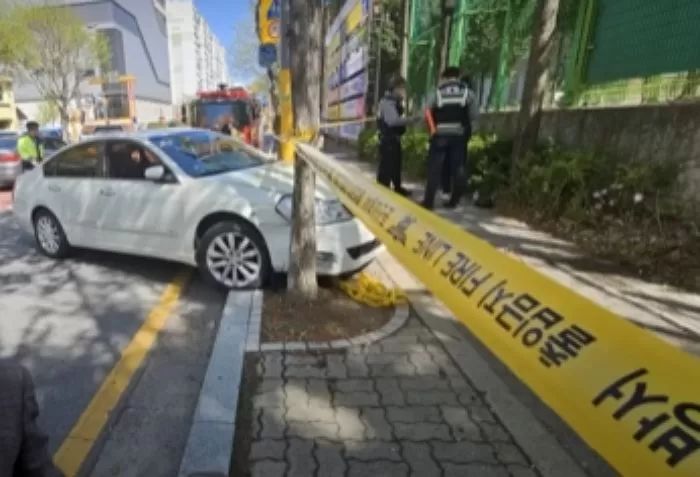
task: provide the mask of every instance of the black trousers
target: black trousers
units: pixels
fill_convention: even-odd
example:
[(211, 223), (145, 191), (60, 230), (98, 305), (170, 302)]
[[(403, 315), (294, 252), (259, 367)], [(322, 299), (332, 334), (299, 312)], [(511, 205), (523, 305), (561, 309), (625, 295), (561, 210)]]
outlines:
[(460, 201), (466, 185), (467, 139), (463, 136), (432, 136), (430, 146), (430, 156), (428, 160), (428, 176), (423, 204), (426, 208), (433, 209), (435, 196), (440, 185), (444, 190), (447, 185), (451, 193), (450, 204), (455, 205)]
[[(451, 166), (448, 161), (444, 161), (442, 171), (441, 183), (441, 187), (443, 194), (451, 194), (452, 188), (452, 170)], [(470, 164), (468, 160), (468, 149), (465, 155), (465, 173), (467, 184), (471, 177)], [(467, 136), (466, 143), (468, 144), (471, 136)]]
[(25, 171), (31, 170), (34, 169), (35, 166), (33, 162), (25, 160), (23, 160), (21, 161), (22, 165), (22, 170)]
[(402, 151), (400, 137), (390, 136), (380, 137), (379, 150), (379, 163), (377, 173), (377, 182), (387, 187), (392, 187), (396, 191), (402, 190), (402, 182), (401, 178), (402, 166)]

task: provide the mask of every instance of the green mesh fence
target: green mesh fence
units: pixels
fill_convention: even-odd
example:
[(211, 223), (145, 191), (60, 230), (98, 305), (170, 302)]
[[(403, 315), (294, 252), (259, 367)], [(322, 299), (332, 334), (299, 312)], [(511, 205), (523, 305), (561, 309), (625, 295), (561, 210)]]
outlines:
[[(513, 26), (512, 19), (508, 14), (509, 6), (513, 0), (456, 0), (451, 22), (450, 42), (447, 48), (449, 65), (458, 66), (476, 76), (488, 75), (494, 90), (491, 99), (494, 104), (501, 104), (507, 86), (510, 73), (507, 66), (512, 59), (513, 51), (510, 32)], [(408, 81), (412, 99), (417, 102), (423, 100), (429, 92), (435, 88), (437, 83), (442, 34), (441, 27), (442, 13), (440, 0), (412, 0), (409, 33), (409, 70)]]
[(700, 68), (700, 0), (598, 0), (595, 22), (586, 77), (589, 84), (632, 78), (647, 77), (667, 73), (687, 71)]

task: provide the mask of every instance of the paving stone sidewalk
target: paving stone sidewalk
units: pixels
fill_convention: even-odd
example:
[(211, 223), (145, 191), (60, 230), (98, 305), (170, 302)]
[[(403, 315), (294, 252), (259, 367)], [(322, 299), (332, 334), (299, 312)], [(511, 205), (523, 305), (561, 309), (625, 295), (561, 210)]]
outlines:
[(527, 477), (540, 475), (490, 409), (450, 358), (432, 332), (413, 314), (404, 328), (394, 335), (376, 344), (333, 352), (266, 352), (257, 354), (257, 382), (252, 401), (253, 420), (249, 467), (253, 477), (353, 477), (434, 476)]

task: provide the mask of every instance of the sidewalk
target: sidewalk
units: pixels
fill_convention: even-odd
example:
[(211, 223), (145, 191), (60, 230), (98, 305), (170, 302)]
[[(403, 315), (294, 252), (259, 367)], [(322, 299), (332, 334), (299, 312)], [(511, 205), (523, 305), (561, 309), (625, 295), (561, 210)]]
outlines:
[[(438, 214), (501, 249), (516, 256), (535, 269), (616, 313), (653, 332), (663, 339), (693, 354), (700, 355), (700, 295), (682, 291), (669, 286), (649, 283), (634, 277), (619, 275), (613, 265), (584, 256), (574, 244), (555, 238), (548, 234), (534, 230), (524, 223), (513, 219), (498, 216), (490, 210), (464, 205), (454, 210), (435, 210)], [(350, 167), (355, 167), (370, 177), (374, 177), (374, 165), (358, 160), (354, 152), (348, 152), (348, 148), (337, 148), (329, 152)], [(413, 190), (414, 198), (419, 200), (423, 195), (423, 185), (409, 182), (405, 185)]]
[(409, 294), (411, 313), (406, 325), (391, 336), (366, 346), (353, 346), (344, 350), (270, 351), (249, 354), (241, 398), (245, 404), (238, 409), (232, 475), (260, 477), (304, 477), (314, 475), (325, 477), (433, 477), (444, 476), (515, 477), (613, 475), (611, 471), (571, 436), (554, 435), (491, 368), (492, 363), (478, 352), (459, 324), (388, 254), (383, 254), (371, 273), (387, 283), (395, 282)]

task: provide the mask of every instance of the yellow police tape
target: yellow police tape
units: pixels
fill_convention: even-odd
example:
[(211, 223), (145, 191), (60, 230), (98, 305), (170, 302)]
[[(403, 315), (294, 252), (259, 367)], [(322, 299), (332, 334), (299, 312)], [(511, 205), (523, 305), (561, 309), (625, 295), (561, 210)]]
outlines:
[(406, 299), (405, 295), (401, 290), (387, 287), (379, 280), (364, 272), (348, 280), (344, 280), (340, 282), (340, 288), (349, 296), (354, 300), (372, 307), (378, 308), (394, 306), (401, 303), (405, 303)]
[(623, 475), (646, 477), (675, 476), (700, 477), (700, 360), (546, 277), (469, 233), (357, 174), (352, 174), (332, 158), (305, 144), (297, 144), (298, 151), (334, 188), (343, 202), (385, 245), (400, 262), (442, 300), (469, 329), (583, 438)]

